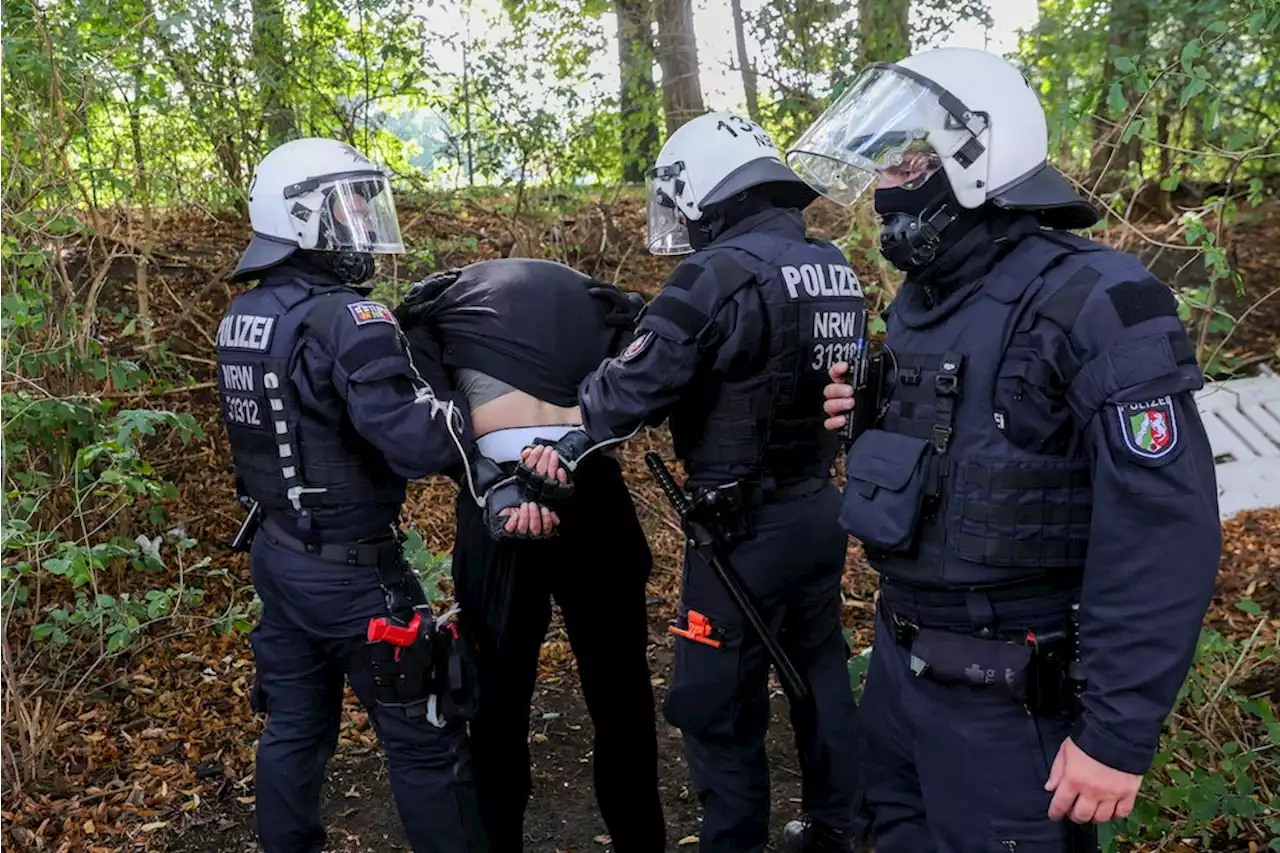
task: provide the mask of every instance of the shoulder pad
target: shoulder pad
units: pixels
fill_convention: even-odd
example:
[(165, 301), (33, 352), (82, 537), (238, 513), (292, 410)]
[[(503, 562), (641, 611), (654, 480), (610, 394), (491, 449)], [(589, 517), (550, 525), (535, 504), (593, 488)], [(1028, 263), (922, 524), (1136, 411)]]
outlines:
[(679, 265), (644, 312), (638, 324), (638, 330), (647, 330), (680, 343), (686, 343), (697, 338), (731, 298), (742, 289), (756, 282), (756, 276), (728, 252), (709, 252), (685, 260)]
[(1069, 398), (1078, 414), (1089, 417), (1105, 403), (1126, 395), (1152, 397), (1201, 387), (1204, 378), (1196, 362), (1194, 347), (1177, 313), (1176, 301), (1169, 287), (1146, 270), (1136, 258), (1116, 252), (1095, 255), (1088, 264), (1076, 271), (1044, 304), (1039, 312), (1060, 325), (1075, 313), (1074, 321), (1065, 324), (1072, 348), (1082, 367), (1071, 383)]

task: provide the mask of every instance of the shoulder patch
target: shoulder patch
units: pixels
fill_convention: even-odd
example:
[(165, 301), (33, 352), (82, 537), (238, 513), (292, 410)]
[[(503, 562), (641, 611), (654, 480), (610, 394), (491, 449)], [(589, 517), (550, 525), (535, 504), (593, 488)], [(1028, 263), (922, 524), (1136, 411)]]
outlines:
[(381, 303), (374, 301), (361, 301), (346, 305), (357, 326), (362, 326), (370, 323), (381, 322), (397, 325), (392, 311)]
[(1165, 457), (1175, 449), (1179, 439), (1177, 419), (1172, 397), (1167, 395), (1146, 401), (1114, 404), (1121, 438), (1125, 448), (1132, 455), (1143, 460), (1156, 460)]
[(621, 353), (617, 357), (618, 363), (627, 363), (638, 357), (650, 347), (655, 334), (651, 331), (645, 331), (634, 339), (632, 343)]

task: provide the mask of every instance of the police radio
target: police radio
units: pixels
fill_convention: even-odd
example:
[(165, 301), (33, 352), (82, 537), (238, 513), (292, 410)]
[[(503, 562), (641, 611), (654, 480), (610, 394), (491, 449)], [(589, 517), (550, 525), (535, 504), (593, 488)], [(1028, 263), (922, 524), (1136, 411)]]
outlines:
[(879, 419), (884, 385), (886, 362), (886, 351), (879, 351), (872, 356), (865, 345), (855, 362), (850, 367), (849, 381), (853, 388), (855, 405), (853, 411), (846, 415), (846, 423), (839, 431), (839, 435), (846, 448), (864, 431), (872, 428)]

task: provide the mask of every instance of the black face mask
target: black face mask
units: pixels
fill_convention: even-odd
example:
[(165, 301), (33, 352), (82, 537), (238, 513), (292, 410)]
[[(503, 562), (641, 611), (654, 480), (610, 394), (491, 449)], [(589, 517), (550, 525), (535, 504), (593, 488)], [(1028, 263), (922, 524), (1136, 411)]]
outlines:
[(875, 209), (882, 219), (881, 252), (887, 260), (899, 269), (908, 272), (920, 269), (932, 263), (958, 235), (944, 233), (960, 216), (963, 210), (956, 199), (944, 171), (940, 169), (914, 190), (902, 188), (876, 189), (874, 196)]
[(340, 251), (301, 251), (297, 253), (298, 259), (314, 270), (332, 276), (342, 283), (365, 293), (371, 292), (372, 287), (364, 288), (359, 286), (372, 279), (376, 271), (376, 264), (373, 254), (346, 250)]

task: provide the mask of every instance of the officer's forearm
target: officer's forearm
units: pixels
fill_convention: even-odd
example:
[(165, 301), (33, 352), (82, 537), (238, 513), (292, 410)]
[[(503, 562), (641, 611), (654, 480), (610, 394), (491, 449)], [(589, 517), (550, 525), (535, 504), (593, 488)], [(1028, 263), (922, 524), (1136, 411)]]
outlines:
[(1204, 615), (1212, 595), (1221, 545), (1212, 478), (1212, 459), (1206, 448), (1183, 447), (1184, 458), (1162, 470), (1166, 494), (1134, 494), (1122, 471), (1102, 466), (1095, 474), (1094, 513), (1081, 602), (1082, 651), (1087, 686), (1083, 699), (1083, 715), (1072, 735), (1079, 746), (1098, 761), (1125, 772), (1144, 774), (1157, 748), (1162, 726), (1172, 708), (1192, 660)]
[(579, 386), (579, 403), (584, 431), (597, 443), (631, 435), (644, 426), (660, 424), (683, 396), (684, 390), (693, 377), (697, 364), (696, 346), (679, 344), (656, 336), (643, 354), (633, 362), (614, 359), (605, 362)]
[(464, 449), (472, 442), (465, 403), (456, 391), (440, 395), (434, 401), (415, 402), (406, 380), (396, 394), (369, 385), (352, 383), (348, 391), (349, 407), (357, 431), (380, 451), (393, 471), (407, 479), (417, 479), (444, 472), (461, 465), (463, 457), (459, 445)]

